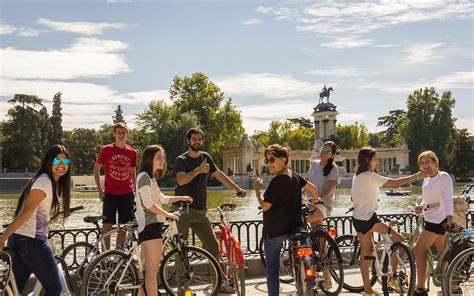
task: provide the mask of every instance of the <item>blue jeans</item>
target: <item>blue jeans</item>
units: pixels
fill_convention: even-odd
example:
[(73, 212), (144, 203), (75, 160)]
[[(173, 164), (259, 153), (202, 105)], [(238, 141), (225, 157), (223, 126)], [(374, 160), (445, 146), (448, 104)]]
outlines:
[(281, 236), (271, 238), (265, 237), (264, 242), (264, 249), (266, 262), (267, 282), (268, 296), (279, 296), (279, 280), (280, 258), (280, 254), (283, 243), (288, 237), (286, 234)]
[(23, 291), (32, 272), (42, 285), (45, 292), (44, 296), (56, 296), (60, 295), (62, 290), (56, 262), (51, 251), (46, 242), (41, 240), (32, 238), (17, 234), (13, 234), (8, 241), (8, 247), (15, 251), (15, 255), (12, 260), (13, 270), (16, 280), (17, 286), (20, 292)]

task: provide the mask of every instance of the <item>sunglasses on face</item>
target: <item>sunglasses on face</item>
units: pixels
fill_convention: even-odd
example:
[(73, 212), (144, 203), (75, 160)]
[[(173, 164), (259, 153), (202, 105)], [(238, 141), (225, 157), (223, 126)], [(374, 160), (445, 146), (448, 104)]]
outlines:
[(58, 165), (62, 162), (63, 164), (67, 166), (68, 165), (72, 162), (71, 161), (70, 159), (61, 159), (63, 160), (56, 158), (54, 158), (53, 163), (52, 161), (53, 165)]
[(333, 154), (331, 150), (330, 152), (326, 147), (323, 147), (321, 151), (322, 152), (330, 156)]
[(276, 160), (276, 158), (272, 156), (273, 157), (267, 158), (269, 159), (265, 158), (264, 161), (265, 164), (271, 163), (274, 163)]

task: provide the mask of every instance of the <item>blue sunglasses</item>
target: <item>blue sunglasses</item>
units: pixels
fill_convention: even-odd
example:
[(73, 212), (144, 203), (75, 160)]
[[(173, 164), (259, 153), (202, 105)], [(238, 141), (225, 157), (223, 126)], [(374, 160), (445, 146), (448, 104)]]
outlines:
[(72, 162), (71, 161), (70, 159), (61, 159), (63, 160), (55, 158), (54, 157), (53, 164), (54, 165), (58, 165), (62, 162), (64, 165), (68, 165)]

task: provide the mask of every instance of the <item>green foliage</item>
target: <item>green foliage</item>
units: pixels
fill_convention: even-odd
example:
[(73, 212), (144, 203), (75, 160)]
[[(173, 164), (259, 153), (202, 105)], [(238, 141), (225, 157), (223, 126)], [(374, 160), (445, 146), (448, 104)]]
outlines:
[(380, 147), (395, 147), (400, 139), (400, 127), (403, 123), (405, 119), (406, 115), (406, 111), (400, 109), (394, 110), (389, 111), (389, 116), (379, 117), (378, 120), (377, 126), (386, 126), (387, 130), (385, 131), (380, 143)]
[(123, 110), (120, 104), (114, 112), (115, 114), (116, 115), (112, 116), (114, 125), (115, 124), (121, 122), (126, 123), (123, 114)]
[(9, 109), (7, 115), (9, 118), (3, 125), (4, 140), (2, 158), (3, 156), (3, 166), (9, 170), (17, 171), (21, 171), (26, 169), (30, 171), (34, 171), (38, 169), (42, 158), (45, 137), (41, 136), (44, 128), (46, 112), (41, 102), (41, 99), (36, 96), (24, 94), (15, 94), (13, 99), (7, 101), (14, 106)]
[(446, 152), (447, 144), (454, 129), (454, 119), (452, 116), (452, 109), (455, 103), (455, 99), (451, 97), (451, 92), (444, 92), (441, 98), (433, 87), (416, 90), (407, 97), (407, 108), (406, 119), (401, 126), (401, 134), (405, 139), (410, 149), (409, 160), (410, 158), (410, 168), (414, 171), (418, 169), (417, 160), (418, 154), (425, 150), (433, 150), (437, 155), (440, 161), (440, 168), (445, 169), (447, 165), (446, 161), (447, 159)]
[(447, 156), (448, 170), (453, 173), (456, 178), (462, 181), (467, 181), (468, 177), (473, 175), (474, 171), (474, 153), (472, 144), (469, 140), (470, 134), (467, 129), (456, 129), (455, 133), (452, 136), (447, 148), (448, 154)]
[(359, 124), (357, 123), (350, 125), (343, 125), (339, 124), (337, 127), (337, 133), (339, 140), (339, 145), (338, 145), (340, 149), (358, 149), (368, 145), (369, 143), (369, 134), (367, 129), (364, 124)]
[(88, 175), (92, 174), (93, 169), (96, 159), (102, 146), (100, 134), (96, 130), (92, 129), (77, 128), (70, 131), (66, 131), (64, 134), (64, 143), (70, 152), (72, 160), (72, 173), (78, 175)]
[(48, 139), (50, 134), (51, 129), (51, 125), (50, 118), (48, 114), (47, 109), (46, 107), (42, 107), (39, 112), (39, 123), (41, 143), (42, 152), (45, 153), (51, 145)]
[(377, 133), (369, 133), (369, 136), (368, 145), (372, 147), (377, 148), (382, 147), (382, 145), (384, 138), (384, 132), (381, 132)]
[(289, 147), (293, 150), (309, 150), (313, 148), (315, 135), (314, 132), (314, 127), (308, 128), (293, 122), (289, 121), (271, 121), (268, 131), (257, 131), (252, 135), (252, 139), (256, 142), (260, 142), (266, 147), (272, 144), (276, 143), (281, 144), (288, 143)]
[(190, 127), (197, 125), (197, 117), (192, 113), (177, 114), (176, 106), (172, 105), (167, 105), (162, 101), (152, 101), (148, 106), (143, 113), (137, 115), (136, 121), (139, 128), (139, 131), (143, 138), (143, 147), (152, 144), (160, 144), (165, 148), (167, 155), (168, 175), (171, 175), (176, 157), (186, 151), (187, 147), (184, 140), (186, 132)]
[(309, 129), (313, 127), (313, 124), (310, 119), (307, 119), (303, 117), (298, 117), (300, 118), (294, 118), (286, 119), (289, 121), (295, 124), (296, 124), (301, 127), (307, 128)]
[(62, 136), (63, 132), (62, 123), (62, 109), (61, 105), (62, 97), (61, 99), (62, 94), (63, 93), (59, 92), (54, 95), (53, 100), (53, 105), (52, 114), (50, 118), (50, 122), (51, 128), (49, 134), (49, 144), (50, 146), (56, 144), (62, 144)]
[(113, 129), (113, 125), (111, 124), (104, 124), (100, 126), (98, 133), (98, 134), (102, 143), (102, 145), (106, 145), (115, 142), (115, 138), (112, 133)]
[(204, 149), (209, 152), (218, 166), (222, 166), (222, 157), (221, 153), (224, 147), (237, 143), (244, 132), (239, 110), (237, 111), (230, 98), (224, 101), (224, 94), (217, 85), (210, 80), (207, 76), (202, 73), (195, 73), (188, 77), (180, 77), (176, 76), (170, 89), (170, 97), (173, 102), (173, 107), (176, 111), (174, 119), (178, 121), (185, 113), (189, 121), (190, 115), (194, 115), (196, 119), (196, 125), (200, 127), (205, 133), (205, 145)]

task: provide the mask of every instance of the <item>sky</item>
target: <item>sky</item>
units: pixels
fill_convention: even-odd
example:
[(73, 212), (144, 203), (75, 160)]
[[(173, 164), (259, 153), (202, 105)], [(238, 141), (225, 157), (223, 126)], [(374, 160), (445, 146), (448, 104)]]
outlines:
[(46, 1), (0, 0), (0, 120), (7, 120), (8, 101), (16, 93), (39, 95), (50, 112), (54, 93), (62, 92), (63, 124), (64, 129), (83, 128), (98, 128), (105, 123), (112, 123), (112, 116), (119, 103), (123, 108), (126, 120), (133, 128), (135, 115), (143, 112), (152, 100), (170, 102), (168, 91), (175, 76), (189, 76), (196, 72), (204, 72), (229, 97), (241, 113), (246, 133), (253, 134), (255, 130), (267, 130), (271, 121), (297, 117), (312, 119), (313, 108), (317, 105), (323, 84), (333, 87), (329, 101), (337, 106), (339, 124), (364, 123), (371, 133), (382, 130), (377, 124), (377, 118), (388, 115), (390, 110), (406, 108), (406, 97), (416, 89), (434, 86), (439, 94), (450, 89), (456, 102), (453, 112), (457, 128), (467, 128), (474, 134), (474, 70), (473, 35), (474, 1), (260, 1), (238, 0), (154, 1), (112, 0), (78, 1), (68, 0)]

